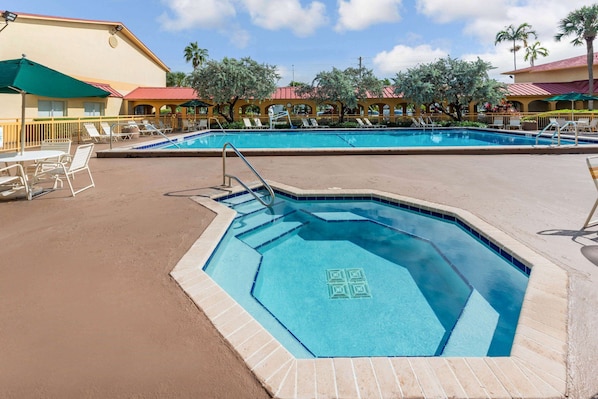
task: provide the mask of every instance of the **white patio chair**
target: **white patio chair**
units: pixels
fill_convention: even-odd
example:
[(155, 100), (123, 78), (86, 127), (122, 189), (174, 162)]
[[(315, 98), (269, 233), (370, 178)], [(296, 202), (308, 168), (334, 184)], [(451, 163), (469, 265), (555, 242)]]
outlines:
[[(93, 152), (94, 144), (85, 144), (77, 147), (70, 163), (62, 162), (50, 162), (44, 161), (39, 164), (35, 176), (35, 181), (40, 181), (48, 177), (54, 180), (53, 189), (56, 189), (58, 185), (63, 186), (62, 178), (66, 179), (73, 196), (87, 189), (95, 186), (88, 164)], [(74, 178), (75, 174), (81, 172), (87, 172), (90, 182), (89, 184), (76, 190), (73, 187), (72, 181)]]
[(107, 137), (110, 137), (111, 134), (115, 141), (119, 138), (124, 139), (131, 139), (132, 137), (132, 133), (120, 133), (112, 131), (112, 133), (110, 125), (106, 122), (100, 122), (100, 127), (101, 125), (102, 130)]
[(197, 125), (197, 128), (200, 130), (204, 130), (208, 129), (208, 123), (207, 119), (200, 119)]
[(258, 129), (266, 129), (269, 127), (264, 125), (263, 125), (260, 119), (256, 117), (257, 118), (254, 118), (255, 127)]
[(519, 118), (510, 118), (509, 121), (509, 123), (507, 127), (509, 130), (514, 129), (518, 130), (522, 130), (521, 119)]
[[(71, 140), (69, 139), (47, 139), (42, 141), (40, 148), (40, 150), (50, 150), (63, 151), (65, 154), (55, 159), (48, 159), (44, 161), (64, 162), (68, 162), (70, 160)], [(25, 167), (25, 171), (28, 176), (34, 174), (40, 161), (37, 161), (32, 164)]]
[(495, 117), (493, 118), (493, 122), (489, 124), (488, 125), (489, 128), (495, 128), (500, 129), (504, 128), (504, 119), (501, 115), (500, 117)]
[[(108, 136), (99, 132), (96, 127), (93, 123), (84, 123), (83, 125), (89, 137), (96, 143), (101, 143), (106, 142), (110, 140), (110, 136)], [(118, 137), (113, 137), (113, 140), (116, 141)]]
[(172, 133), (173, 129), (171, 126), (168, 126), (161, 120), (158, 121), (159, 125), (159, 129), (166, 134), (168, 133)]
[(250, 119), (245, 117), (246, 118), (242, 118), (244, 124), (244, 128), (247, 129), (255, 129), (256, 127), (251, 123)]
[(24, 189), (28, 199), (30, 199), (32, 194), (28, 184), (26, 175), (22, 165), (17, 163), (0, 168), (0, 196), (4, 197), (8, 197)]
[(315, 128), (328, 128), (328, 126), (324, 125), (319, 125), (318, 121), (314, 118), (310, 118), (311, 126)]

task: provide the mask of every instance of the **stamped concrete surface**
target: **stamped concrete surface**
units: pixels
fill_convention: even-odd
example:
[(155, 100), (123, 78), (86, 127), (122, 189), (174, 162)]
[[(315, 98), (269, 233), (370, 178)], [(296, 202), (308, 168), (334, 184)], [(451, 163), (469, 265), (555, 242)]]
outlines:
[[(59, 190), (34, 200), (0, 203), (0, 271), (0, 397), (117, 397), (267, 398), (267, 393), (214, 329), (203, 313), (192, 304), (168, 273), (211, 221), (214, 214), (188, 198), (195, 195), (207, 195), (220, 190), (222, 165), (220, 158), (91, 159), (91, 167), (97, 186), (72, 198), (67, 190)], [(306, 189), (337, 187), (375, 189), (466, 209), (550, 259), (569, 273), (570, 291), (568, 388), (571, 398), (587, 398), (598, 393), (598, 293), (598, 228), (579, 231), (598, 193), (585, 166), (585, 155), (422, 156), (253, 157), (249, 160), (268, 179)], [(229, 159), (229, 170), (253, 181), (236, 159)]]

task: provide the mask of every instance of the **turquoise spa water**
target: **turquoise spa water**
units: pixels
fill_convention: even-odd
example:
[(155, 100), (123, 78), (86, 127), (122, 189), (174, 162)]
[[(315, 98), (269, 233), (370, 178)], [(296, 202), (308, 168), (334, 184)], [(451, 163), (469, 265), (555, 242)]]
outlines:
[[(225, 143), (229, 142), (239, 149), (256, 148), (270, 149), (275, 148), (384, 148), (409, 147), (449, 147), (458, 146), (462, 147), (481, 146), (529, 146), (536, 145), (535, 136), (493, 133), (471, 129), (437, 129), (433, 130), (399, 129), (366, 130), (310, 131), (296, 129), (291, 131), (266, 131), (220, 132), (200, 133), (189, 136), (183, 141), (176, 143), (183, 149), (221, 149)], [(153, 148), (177, 149), (177, 147), (169, 142), (162, 145), (152, 145)], [(552, 140), (546, 139), (540, 139), (538, 145), (550, 145)], [(561, 144), (575, 144), (571, 141), (561, 140)]]
[(267, 209), (245, 194), (221, 201), (237, 211), (237, 217), (204, 270), (292, 353), (299, 358), (324, 357), (403, 356), (509, 356), (528, 278), (529, 272), (520, 262), (501, 256), (486, 239), (452, 218), (368, 199), (340, 200), (294, 200), (278, 193), (274, 207)]

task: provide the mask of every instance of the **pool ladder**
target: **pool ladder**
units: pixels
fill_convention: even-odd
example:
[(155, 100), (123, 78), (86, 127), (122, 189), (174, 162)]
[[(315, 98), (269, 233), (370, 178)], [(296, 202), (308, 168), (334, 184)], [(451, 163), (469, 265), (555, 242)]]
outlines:
[(556, 136), (557, 142), (557, 146), (561, 146), (561, 131), (566, 130), (568, 126), (573, 126), (575, 129), (575, 145), (579, 144), (578, 143), (578, 127), (576, 121), (569, 121), (565, 123), (562, 127), (558, 122), (552, 121), (543, 129), (536, 135), (536, 145), (538, 145), (539, 139), (542, 135), (554, 126), (555, 130), (551, 137), (551, 143), (553, 143)]
[[(271, 187), (262, 177), (235, 146), (232, 143), (228, 142), (223, 145), (222, 153), (223, 167), (223, 186), (231, 187), (232, 178), (242, 186), (257, 200), (263, 205), (270, 208), (273, 205), (275, 197), (275, 193)], [(261, 182), (264, 188), (268, 191), (270, 199), (267, 203), (263, 198), (256, 194), (252, 189), (236, 176), (226, 173), (226, 150), (229, 146), (235, 153), (239, 157)], [(226, 180), (228, 177), (228, 184), (226, 184)]]

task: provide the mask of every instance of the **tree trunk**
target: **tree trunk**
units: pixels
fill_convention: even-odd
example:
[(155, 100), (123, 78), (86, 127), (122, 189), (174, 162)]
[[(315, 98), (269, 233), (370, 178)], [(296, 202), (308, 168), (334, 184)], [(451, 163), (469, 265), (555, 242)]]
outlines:
[(514, 68), (515, 72), (517, 70), (516, 63), (516, 50), (517, 52), (516, 46), (516, 42), (514, 38), (513, 42), (513, 46), (514, 62)]
[[(594, 38), (586, 38), (587, 50), (587, 57), (588, 73), (589, 95), (594, 95), (594, 90), (593, 67), (593, 42)], [(590, 111), (593, 110), (593, 100), (588, 100), (588, 108)]]

